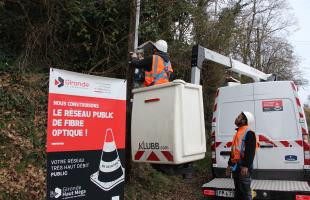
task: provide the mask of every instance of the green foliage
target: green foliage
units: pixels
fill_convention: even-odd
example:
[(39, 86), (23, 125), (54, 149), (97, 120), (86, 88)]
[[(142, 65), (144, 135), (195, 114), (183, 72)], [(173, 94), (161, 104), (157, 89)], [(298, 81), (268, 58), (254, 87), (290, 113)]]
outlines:
[(13, 67), (14, 68), (13, 66), (12, 68), (13, 61), (13, 58), (0, 51), (0, 74), (7, 71), (11, 69), (11, 71)]
[(144, 163), (136, 164), (138, 163), (133, 163), (133, 171), (131, 181), (125, 184), (125, 199), (131, 200), (148, 199), (162, 200), (185, 199), (201, 199), (201, 186), (202, 182), (206, 180), (206, 177), (210, 178), (210, 171), (209, 162), (211, 159), (209, 154), (206, 159), (194, 163), (194, 172), (191, 178), (184, 179), (181, 175), (179, 176), (169, 176), (156, 171), (148, 164)]
[(41, 68), (54, 66), (71, 69), (77, 71), (87, 71), (98, 72), (109, 71), (110, 76), (114, 73), (114, 77), (123, 76), (127, 57), (127, 38), (129, 19), (129, 4), (125, 1), (77, 1), (73, 0), (63, 1), (51, 1), (38, 0), (34, 1), (5, 1), (3, 8), (3, 12), (0, 13), (0, 23), (1, 27), (0, 36), (0, 49), (7, 55), (14, 57), (18, 66), (24, 69), (30, 65)]
[(191, 21), (190, 18), (192, 4), (187, 1), (183, 0), (176, 1), (170, 0), (166, 1), (162, 0), (150, 1), (152, 0), (147, 0), (141, 2), (141, 12), (139, 32), (139, 37), (140, 41), (154, 40), (153, 41), (163, 38), (171, 45), (177, 41), (186, 42), (185, 30), (189, 25)]
[[(147, 164), (134, 164), (135, 166), (133, 173), (132, 181), (131, 182), (126, 184), (125, 189), (125, 193), (126, 199), (143, 199), (147, 197), (151, 199), (155, 199), (150, 197), (155, 194), (159, 194), (165, 191), (167, 187), (171, 187), (173, 183), (173, 179), (170, 177), (161, 173), (156, 171)], [(158, 197), (157, 199), (164, 199), (159, 197)]]
[(211, 176), (212, 163), (211, 156), (210, 152), (207, 152), (206, 157), (204, 159), (196, 161), (194, 164), (195, 169), (197, 174), (203, 174), (205, 176)]

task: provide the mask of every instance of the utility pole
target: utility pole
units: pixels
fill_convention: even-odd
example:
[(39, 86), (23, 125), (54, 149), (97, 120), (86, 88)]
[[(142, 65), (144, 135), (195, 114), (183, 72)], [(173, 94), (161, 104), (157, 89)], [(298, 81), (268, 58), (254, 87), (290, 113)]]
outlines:
[(139, 26), (140, 10), (140, 0), (136, 0), (136, 9), (135, 24), (135, 31), (134, 35), (135, 33), (134, 42), (134, 49), (136, 50), (138, 46), (138, 30)]
[[(126, 182), (130, 181), (131, 167), (131, 122), (132, 104), (132, 100), (133, 96), (132, 93), (135, 69), (130, 66), (130, 54), (128, 57), (129, 62), (126, 75), (127, 85), (127, 96), (126, 111), (127, 109), (126, 116), (126, 157), (125, 162), (126, 162), (125, 166)], [(140, 0), (133, 0), (131, 1), (130, 12), (130, 26), (129, 33), (128, 48), (128, 52), (133, 52), (136, 48), (137, 50), (138, 42), (138, 29), (139, 25), (140, 7)]]

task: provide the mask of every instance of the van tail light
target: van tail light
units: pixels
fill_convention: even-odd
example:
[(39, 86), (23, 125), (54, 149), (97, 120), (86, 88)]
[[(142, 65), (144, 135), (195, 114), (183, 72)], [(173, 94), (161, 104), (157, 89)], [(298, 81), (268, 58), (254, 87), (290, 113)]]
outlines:
[(303, 138), (303, 142), (304, 156), (304, 165), (307, 165), (308, 170), (310, 167), (310, 153), (309, 140), (308, 140), (309, 138), (308, 133), (305, 131), (304, 130), (302, 134)]
[(216, 145), (215, 138), (215, 134), (214, 130), (211, 134), (211, 153), (212, 157), (211, 155), (212, 160), (212, 164), (215, 164), (216, 162)]
[(215, 190), (208, 189), (204, 189), (203, 192), (204, 196), (215, 196)]
[(310, 200), (310, 196), (308, 195), (296, 195), (296, 200)]

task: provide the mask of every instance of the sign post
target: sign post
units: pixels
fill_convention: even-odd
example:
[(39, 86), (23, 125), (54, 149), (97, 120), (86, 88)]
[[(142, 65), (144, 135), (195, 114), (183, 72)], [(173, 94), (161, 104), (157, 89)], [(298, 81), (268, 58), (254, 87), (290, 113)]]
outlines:
[(124, 182), (125, 172), (124, 167), (125, 157), (125, 135), (126, 113), (126, 81), (118, 79), (100, 77), (82, 74), (56, 69), (50, 69), (48, 113), (47, 148), (47, 199), (52, 200), (57, 199), (61, 200), (66, 199), (81, 199), (94, 200), (98, 199), (116, 200), (124, 198)]

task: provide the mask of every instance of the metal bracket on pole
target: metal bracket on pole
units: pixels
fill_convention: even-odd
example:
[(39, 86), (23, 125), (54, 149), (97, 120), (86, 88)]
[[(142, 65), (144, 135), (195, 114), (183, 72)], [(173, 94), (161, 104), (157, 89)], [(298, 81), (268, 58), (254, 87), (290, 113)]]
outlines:
[(229, 57), (230, 61), (230, 68), (233, 68), (233, 60), (231, 56)]
[(194, 45), (192, 49), (192, 55), (191, 68), (192, 66), (191, 73), (191, 83), (200, 85), (200, 72), (202, 68), (203, 61), (205, 60), (205, 56), (204, 49), (203, 47), (199, 45)]

